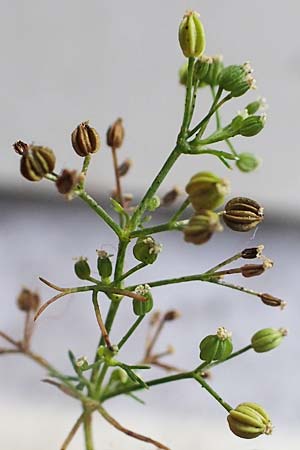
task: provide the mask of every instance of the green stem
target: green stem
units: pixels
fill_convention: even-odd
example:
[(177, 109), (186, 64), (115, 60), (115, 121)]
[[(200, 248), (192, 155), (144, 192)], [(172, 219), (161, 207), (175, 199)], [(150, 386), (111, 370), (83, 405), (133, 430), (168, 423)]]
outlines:
[[(91, 155), (89, 155), (91, 154), (87, 155), (84, 159), (81, 172), (84, 177), (86, 176), (89, 166), (89, 165), (91, 161)], [(84, 179), (81, 185), (83, 188), (84, 184), (85, 180)]]
[(98, 216), (100, 216), (106, 223), (116, 234), (119, 238), (121, 238), (123, 234), (122, 230), (119, 226), (109, 215), (87, 192), (83, 191), (79, 191), (78, 196), (94, 210)]
[[(216, 124), (217, 130), (221, 129), (221, 122), (219, 110), (216, 110), (215, 116), (216, 120)], [(215, 101), (216, 95), (216, 91), (215, 86), (211, 86), (211, 91), (214, 102)]]
[(50, 173), (48, 174), (47, 174), (43, 177), (45, 178), (49, 180), (49, 181), (56, 182), (56, 181), (58, 177), (58, 175), (54, 173)]
[(92, 433), (92, 415), (90, 411), (88, 409), (84, 408), (83, 426), (84, 430), (84, 435), (85, 449), (88, 450), (94, 450), (93, 440)]
[(121, 276), (116, 282), (119, 282), (127, 278), (134, 273), (145, 267), (148, 264), (142, 263), (140, 263), (133, 267)]
[(184, 201), (180, 207), (176, 212), (171, 218), (169, 221), (169, 224), (175, 224), (178, 219), (180, 218), (183, 213), (187, 208), (190, 204), (190, 200), (188, 196)]
[(233, 353), (227, 358), (224, 360), (220, 361), (216, 361), (209, 364), (205, 367), (205, 369), (209, 369), (223, 363), (232, 359), (252, 349), (252, 345), (251, 344), (249, 345), (244, 347), (237, 351)]
[(200, 130), (199, 135), (200, 137), (203, 134), (211, 117), (220, 106), (222, 106), (223, 102), (218, 103), (222, 93), (222, 89), (220, 88), (219, 88), (215, 98), (207, 115), (188, 133), (188, 137), (192, 136)]
[[(117, 282), (122, 276), (124, 266), (126, 251), (129, 241), (119, 240), (118, 252), (117, 257), (115, 270), (114, 277), (115, 282), (117, 286), (121, 286), (122, 284), (121, 282)], [(112, 300), (108, 311), (105, 323), (105, 327), (108, 334), (110, 333), (112, 326), (120, 304), (122, 298)], [(99, 372), (99, 368), (95, 365), (92, 371), (91, 378), (92, 381), (95, 381)], [(100, 381), (101, 384), (97, 383), (98, 389), (100, 389), (106, 372), (106, 370), (103, 377)], [(97, 347), (104, 344), (104, 340), (102, 336)], [(94, 362), (98, 362), (98, 355), (96, 349), (95, 359), (94, 357)], [(104, 365), (101, 371), (105, 370), (106, 365)]]
[(139, 316), (130, 328), (117, 345), (119, 350), (120, 350), (130, 337), (131, 336), (142, 321), (144, 319), (145, 315), (141, 315), (143, 316)]
[(187, 83), (184, 114), (180, 132), (180, 136), (182, 137), (186, 137), (186, 134), (189, 126), (192, 119), (192, 113), (193, 97), (192, 93), (193, 83), (193, 77), (195, 61), (196, 61), (194, 57), (190, 57), (188, 61), (188, 68)]
[(102, 368), (98, 377), (96, 384), (95, 392), (96, 398), (99, 398), (100, 396), (102, 385), (109, 367), (106, 363), (105, 363)]
[[(161, 280), (144, 283), (147, 284), (151, 287), (157, 287), (166, 285), (175, 284), (194, 281), (211, 281), (207, 279), (207, 275), (201, 274), (197, 274), (195, 275), (191, 275)], [(129, 290), (134, 290), (137, 286), (138, 285), (135, 285), (125, 288)]]
[(205, 274), (209, 274), (214, 272), (225, 266), (230, 264), (241, 258), (242, 256), (241, 252), (240, 252), (223, 261), (217, 265), (213, 267), (207, 271), (206, 270)]
[(180, 221), (176, 222), (170, 222), (151, 227), (140, 229), (132, 232), (130, 235), (131, 238), (150, 235), (161, 232), (168, 231), (174, 231), (179, 230), (188, 222), (186, 221)]
[(149, 188), (138, 206), (135, 211), (131, 219), (130, 224), (131, 229), (134, 231), (139, 223), (142, 216), (146, 210), (148, 201), (157, 191), (170, 170), (177, 160), (181, 153), (181, 149), (180, 149), (179, 145), (176, 145), (163, 166)]
[(191, 120), (191, 111), (193, 98), (192, 95), (193, 74), (195, 61), (195, 58), (189, 58), (187, 87), (186, 91), (185, 106), (181, 129), (177, 139), (177, 144), (169, 156), (166, 161), (144, 196), (131, 218), (130, 225), (131, 230), (134, 231), (139, 223), (142, 216), (146, 210), (148, 201), (157, 191), (172, 167), (175, 163), (182, 152), (185, 146), (188, 128)]
[(221, 398), (217, 392), (213, 390), (209, 384), (197, 373), (195, 373), (194, 372), (193, 377), (198, 383), (200, 383), (203, 388), (207, 390), (207, 392), (215, 398), (229, 413), (233, 408)]
[(229, 139), (226, 139), (225, 141), (231, 152), (234, 156), (238, 156), (238, 154), (235, 149), (233, 145)]
[[(181, 373), (164, 377), (151, 380), (145, 382), (149, 387), (151, 386), (155, 386), (167, 383), (181, 380), (186, 379), (190, 379), (194, 377), (194, 372), (185, 372)], [(103, 396), (100, 401), (104, 401), (108, 399), (122, 394), (126, 394), (130, 392), (142, 389), (142, 386), (138, 384), (131, 386), (123, 386), (119, 388), (112, 392), (103, 395)]]
[(95, 313), (98, 324), (100, 329), (101, 335), (107, 347), (111, 350), (112, 350), (112, 345), (110, 341), (109, 335), (103, 321), (97, 298), (98, 294), (98, 292), (94, 290), (92, 294), (92, 299)]
[(223, 286), (236, 290), (249, 294), (255, 296), (260, 297), (260, 295), (258, 292), (251, 289), (246, 288), (242, 286), (231, 284), (233, 283), (228, 283), (224, 281), (217, 280), (213, 278), (212, 278), (204, 280), (207, 282), (212, 283), (222, 286)]

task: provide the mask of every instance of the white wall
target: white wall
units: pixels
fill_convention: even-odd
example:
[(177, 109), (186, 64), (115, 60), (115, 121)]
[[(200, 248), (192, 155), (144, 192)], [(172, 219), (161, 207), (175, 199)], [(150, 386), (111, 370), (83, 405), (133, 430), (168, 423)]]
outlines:
[[(18, 175), (18, 157), (11, 149), (11, 144), (18, 139), (45, 144), (55, 149), (58, 157), (58, 166), (78, 167), (81, 162), (70, 148), (70, 132), (79, 122), (89, 119), (104, 137), (107, 126), (119, 115), (124, 117), (127, 130), (126, 144), (121, 156), (131, 156), (136, 163), (127, 181), (127, 189), (142, 193), (172, 148), (181, 118), (183, 91), (177, 84), (177, 70), (183, 59), (177, 43), (178, 24), (187, 7), (199, 10), (207, 32), (207, 54), (223, 53), (227, 63), (240, 63), (250, 59), (254, 67), (259, 88), (258, 93), (266, 97), (270, 106), (268, 125), (263, 133), (253, 140), (241, 139), (238, 144), (239, 151), (254, 151), (264, 159), (264, 167), (254, 174), (227, 173), (233, 181), (233, 193), (253, 196), (267, 204), (268, 208), (295, 208), (298, 203), (299, 179), (298, 174), (299, 154), (297, 139), (299, 118), (298, 108), (300, 97), (300, 62), (298, 32), (300, 7), (296, 0), (281, 2), (255, 0), (197, 1), (163, 0), (142, 1), (60, 0), (3, 0), (1, 4), (0, 33), (1, 74), (0, 93), (1, 132), (0, 137), (0, 184), (24, 191), (37, 188)], [(213, 169), (224, 175), (227, 170), (211, 157), (193, 159), (183, 158), (165, 185), (164, 191), (176, 182), (183, 187), (194, 170)], [(108, 151), (104, 144), (102, 151), (97, 155), (91, 173), (93, 188), (104, 194), (111, 190), (111, 163)], [(224, 112), (228, 119), (247, 103), (247, 99), (229, 105)], [(208, 106), (208, 96), (204, 94), (199, 113), (203, 114)], [(41, 183), (42, 189), (50, 189), (49, 185)]]

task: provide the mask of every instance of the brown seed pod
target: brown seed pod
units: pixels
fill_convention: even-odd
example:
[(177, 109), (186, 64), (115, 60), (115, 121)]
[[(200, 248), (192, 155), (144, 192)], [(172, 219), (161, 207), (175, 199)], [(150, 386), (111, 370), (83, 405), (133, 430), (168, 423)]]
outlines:
[(61, 173), (58, 177), (55, 184), (59, 192), (60, 193), (66, 195), (71, 194), (73, 190), (78, 182), (78, 175), (76, 171), (77, 170), (73, 170), (63, 169)]
[(241, 232), (245, 232), (249, 231), (254, 228), (263, 220), (264, 216), (263, 208), (255, 201), (251, 199), (244, 197), (237, 197), (230, 200), (225, 206), (225, 210), (223, 214), (223, 219), (226, 225), (232, 230)]
[(268, 306), (276, 307), (280, 307), (280, 309), (284, 309), (285, 308), (287, 303), (284, 301), (267, 293), (263, 293), (259, 294), (260, 299), (261, 297), (262, 302)]
[(19, 309), (24, 312), (35, 311), (38, 309), (40, 302), (40, 298), (38, 294), (26, 288), (23, 288), (19, 295), (17, 299), (17, 304)]
[(107, 145), (112, 148), (116, 149), (121, 147), (122, 146), (125, 134), (125, 130), (123, 124), (123, 120), (119, 117), (109, 128), (107, 132)]
[[(42, 179), (46, 174), (50, 173), (54, 170), (56, 159), (54, 152), (50, 149), (46, 147), (40, 146), (26, 146), (28, 147), (23, 147), (23, 151), (20, 165), (20, 169), (21, 173), (24, 177), (30, 181), (38, 181)], [(16, 149), (16, 143), (15, 146)]]
[(183, 229), (184, 237), (184, 241), (193, 243), (199, 245), (206, 243), (212, 236), (215, 231), (223, 231), (219, 221), (219, 216), (215, 212), (208, 210), (204, 210), (200, 213), (192, 216), (187, 225)]
[(100, 138), (98, 133), (95, 129), (90, 126), (88, 120), (78, 125), (71, 135), (71, 140), (73, 148), (78, 155), (82, 157), (86, 157), (90, 154), (96, 153), (100, 148)]

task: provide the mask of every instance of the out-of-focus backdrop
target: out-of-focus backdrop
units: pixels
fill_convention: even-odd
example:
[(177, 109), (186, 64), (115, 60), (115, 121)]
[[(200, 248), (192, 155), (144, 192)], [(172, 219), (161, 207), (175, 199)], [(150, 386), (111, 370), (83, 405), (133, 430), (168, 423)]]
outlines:
[[(275, 267), (262, 278), (246, 283), (250, 287), (273, 293), (289, 301), (288, 310), (281, 312), (264, 306), (253, 298), (217, 287), (195, 284), (156, 291), (156, 302), (163, 310), (174, 306), (182, 311), (182, 318), (166, 330), (159, 345), (173, 344), (178, 352), (169, 360), (185, 369), (197, 364), (198, 342), (222, 324), (233, 330), (235, 347), (247, 344), (253, 332), (266, 326), (287, 326), (291, 335), (278, 350), (264, 356), (253, 353), (217, 369), (212, 380), (213, 385), (228, 402), (234, 405), (242, 401), (255, 401), (263, 404), (270, 413), (276, 426), (273, 437), (251, 442), (239, 440), (228, 432), (224, 412), (202, 389), (188, 382), (157, 389), (143, 395), (149, 406), (144, 407), (127, 398), (112, 402), (110, 409), (124, 424), (165, 441), (173, 449), (238, 450), (298, 449), (300, 398), (295, 375), (300, 368), (296, 336), (299, 326), (296, 286), (299, 249), (298, 105), (300, 98), (300, 50), (296, 37), (300, 7), (296, 0), (288, 0), (283, 3), (233, 0), (204, 2), (171, 0), (145, 2), (130, 0), (124, 2), (93, 0), (3, 1), (0, 22), (1, 81), (0, 190), (1, 313), (0, 329), (17, 336), (23, 319), (14, 306), (21, 285), (39, 289), (44, 301), (52, 294), (37, 282), (37, 274), (61, 285), (77, 284), (72, 271), (73, 257), (84, 255), (95, 261), (95, 248), (103, 248), (114, 254), (117, 246), (112, 234), (78, 200), (68, 203), (57, 194), (50, 182), (30, 183), (19, 176), (19, 161), (10, 144), (19, 139), (52, 147), (57, 155), (57, 167), (80, 168), (81, 161), (70, 148), (70, 133), (78, 123), (89, 119), (102, 135), (103, 149), (95, 156), (88, 178), (88, 189), (106, 204), (113, 186), (110, 153), (105, 145), (105, 129), (119, 116), (124, 118), (127, 136), (121, 157), (130, 157), (134, 164), (124, 183), (126, 191), (141, 196), (172, 148), (181, 119), (184, 90), (178, 83), (177, 70), (184, 60), (177, 42), (178, 25), (185, 9), (199, 10), (207, 33), (207, 54), (223, 54), (225, 65), (250, 60), (255, 70), (258, 90), (239, 100), (233, 101), (223, 110), (224, 123), (257, 96), (265, 96), (270, 107), (265, 131), (253, 139), (235, 139), (238, 151), (252, 151), (264, 160), (262, 166), (254, 173), (246, 175), (235, 170), (230, 172), (212, 157), (182, 158), (163, 185), (161, 195), (175, 185), (183, 187), (195, 170), (211, 170), (232, 180), (232, 195), (245, 195), (255, 198), (266, 207), (266, 219), (255, 234), (241, 235), (226, 231), (202, 248), (184, 244), (181, 235), (159, 236), (165, 247), (158, 265), (145, 271), (145, 278), (132, 277), (133, 282), (153, 280), (162, 274), (169, 276), (202, 271), (245, 247), (265, 243), (267, 255), (276, 261)], [(0, 446), (6, 450), (57, 450), (79, 412), (75, 401), (65, 398), (53, 388), (39, 382), (46, 374), (21, 357), (0, 356)], [(35, 348), (60, 368), (68, 370), (67, 350), (71, 348), (78, 355), (92, 356), (98, 332), (89, 300), (85, 295), (63, 300), (44, 315), (37, 324)], [(96, 433), (102, 449), (143, 449), (147, 447), (115, 432), (98, 419)], [(116, 341), (133, 320), (130, 303), (125, 304), (113, 334)], [(143, 350), (144, 326), (124, 353), (124, 359), (139, 358)], [(203, 90), (199, 97), (198, 116), (203, 115), (211, 103), (209, 93)], [(69, 449), (82, 449), (80, 433)]]

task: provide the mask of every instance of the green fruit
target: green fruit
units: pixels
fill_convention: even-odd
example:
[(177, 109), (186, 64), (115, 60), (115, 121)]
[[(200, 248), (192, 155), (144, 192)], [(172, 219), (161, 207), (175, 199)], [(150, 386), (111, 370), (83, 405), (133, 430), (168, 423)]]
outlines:
[(271, 435), (272, 429), (272, 425), (269, 416), (261, 406), (255, 403), (246, 402), (239, 405), (234, 409), (231, 410), (227, 418), (230, 430), (237, 436), (246, 439), (250, 439), (255, 438), (263, 434)]
[(145, 264), (153, 264), (157, 258), (158, 255), (161, 250), (161, 246), (150, 236), (145, 236), (147, 237), (142, 237), (137, 240), (133, 248), (133, 253), (136, 259), (139, 261), (143, 262)]
[(153, 306), (153, 299), (148, 285), (140, 285), (135, 289), (135, 293), (142, 296), (147, 299), (145, 300), (147, 301), (142, 301), (135, 299), (134, 298), (132, 304), (133, 306), (133, 310), (135, 315), (140, 316), (144, 315), (148, 313), (152, 310)]
[(205, 36), (205, 32), (202, 24), (199, 18), (199, 14), (194, 11), (188, 11), (183, 18), (179, 28), (179, 39), (180, 45), (184, 55), (188, 58), (193, 57), (198, 57), (204, 53), (206, 43)]
[(282, 329), (267, 328), (260, 330), (253, 335), (251, 341), (252, 346), (255, 352), (261, 353), (269, 351), (279, 346), (283, 339), (283, 337), (287, 335), (287, 329)]
[(188, 195), (194, 209), (198, 212), (204, 209), (209, 210), (214, 210), (224, 202), (225, 198), (229, 191), (229, 187), (227, 181), (218, 177), (212, 173), (208, 172), (199, 172), (192, 177), (186, 187), (186, 191)]
[(90, 277), (91, 273), (91, 271), (88, 263), (86, 259), (82, 258), (75, 263), (74, 268), (75, 273), (79, 279), (84, 280), (88, 279)]
[(201, 342), (199, 346), (200, 350), (200, 359), (209, 363), (213, 361), (221, 361), (229, 357), (232, 352), (233, 347), (231, 340), (231, 334), (225, 328), (221, 327), (218, 330), (216, 335), (209, 335), (204, 338)]

